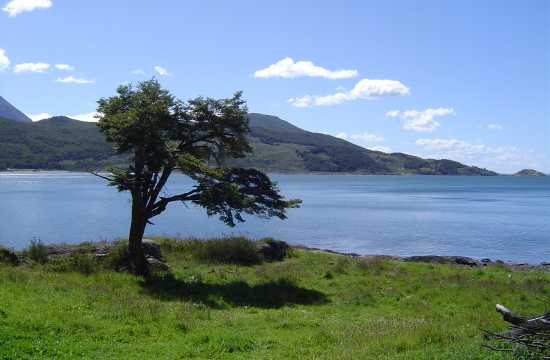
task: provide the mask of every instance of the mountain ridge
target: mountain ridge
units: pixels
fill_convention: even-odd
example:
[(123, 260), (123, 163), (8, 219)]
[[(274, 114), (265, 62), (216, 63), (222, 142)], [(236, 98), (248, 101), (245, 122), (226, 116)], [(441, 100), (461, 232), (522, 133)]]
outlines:
[(0, 118), (10, 119), (14, 121), (27, 123), (31, 123), (33, 121), (29, 117), (15, 107), (4, 98), (0, 95)]
[[(231, 160), (228, 165), (234, 166), (253, 167), (269, 172), (302, 173), (341, 173), (393, 175), (419, 174), (424, 175), (477, 175), (490, 176), (498, 173), (472, 166), (468, 166), (452, 160), (442, 160), (426, 159), (402, 153), (389, 154), (364, 148), (339, 138), (324, 134), (306, 131), (276, 116), (256, 113), (250, 113), (248, 117), (251, 131), (249, 137), (254, 152), (244, 158)], [(120, 164), (124, 162), (123, 157), (115, 155), (113, 150), (93, 123), (79, 121), (62, 116), (58, 116), (32, 123), (16, 122), (0, 118), (0, 168), (23, 168), (77, 170), (86, 170), (104, 168), (111, 164)]]

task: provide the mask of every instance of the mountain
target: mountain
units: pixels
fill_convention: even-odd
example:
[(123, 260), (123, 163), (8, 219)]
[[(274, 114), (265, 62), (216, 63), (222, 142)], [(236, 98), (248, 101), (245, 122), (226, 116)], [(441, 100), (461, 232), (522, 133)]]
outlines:
[[(366, 149), (341, 139), (329, 135), (305, 131), (277, 117), (263, 114), (251, 113), (249, 117), (251, 131), (250, 139), (254, 152), (245, 158), (232, 160), (230, 164), (236, 166), (254, 167), (270, 172), (308, 173), (314, 172), (371, 174), (415, 174), (438, 175), (498, 175), (494, 172), (448, 160), (425, 159), (401, 153), (390, 154)], [(122, 163), (124, 159), (116, 156), (94, 124), (70, 119), (66, 117), (55, 117), (30, 124), (0, 119), (0, 168), (30, 168), (80, 170), (104, 167), (109, 164)]]
[(32, 120), (10, 103), (1, 96), (0, 97), (0, 118), (8, 119), (19, 122), (30, 123), (32, 122)]
[(517, 176), (545, 176), (547, 175), (543, 173), (533, 169), (524, 169), (512, 175)]
[(426, 159), (401, 153), (386, 154), (382, 152), (369, 150), (344, 140), (329, 135), (305, 131), (277, 117), (263, 114), (251, 113), (249, 117), (251, 132), (251, 142), (255, 152), (246, 158), (234, 161), (235, 165), (260, 168), (269, 171), (302, 172), (339, 172), (369, 174), (415, 174), (438, 175), (498, 175), (491, 171), (461, 164), (455, 161)]
[(81, 122), (65, 117), (55, 117), (37, 122), (25, 123), (4, 119), (0, 119), (0, 168), (51, 169), (80, 170), (101, 167), (117, 161), (110, 146), (106, 142), (94, 123)]

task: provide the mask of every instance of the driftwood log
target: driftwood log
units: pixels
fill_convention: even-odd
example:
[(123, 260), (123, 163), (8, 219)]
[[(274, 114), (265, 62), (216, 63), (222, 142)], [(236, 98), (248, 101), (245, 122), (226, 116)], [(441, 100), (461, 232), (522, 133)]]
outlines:
[(502, 316), (504, 321), (510, 323), (510, 330), (500, 333), (496, 333), (485, 331), (485, 338), (492, 339), (514, 345), (515, 346), (497, 347), (487, 344), (483, 345), (491, 350), (515, 352), (514, 348), (521, 348), (521, 351), (531, 353), (536, 358), (550, 360), (550, 311), (540, 316), (532, 318), (523, 317), (518, 315), (503, 305), (497, 304), (496, 309)]

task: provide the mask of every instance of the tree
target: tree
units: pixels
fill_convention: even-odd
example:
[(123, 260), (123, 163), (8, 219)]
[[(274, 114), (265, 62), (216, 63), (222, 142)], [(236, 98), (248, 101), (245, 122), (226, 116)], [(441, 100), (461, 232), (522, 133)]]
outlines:
[[(274, 183), (263, 172), (253, 169), (223, 167), (224, 159), (242, 157), (252, 150), (246, 137), (249, 130), (246, 104), (239, 91), (231, 98), (218, 100), (200, 97), (184, 102), (177, 100), (154, 79), (136, 84), (120, 86), (115, 97), (101, 98), (98, 102), (98, 126), (109, 142), (113, 143), (117, 153), (129, 156), (130, 166), (111, 168), (109, 175), (95, 174), (105, 179), (120, 191), (129, 191), (132, 199), (131, 221), (128, 246), (130, 269), (135, 274), (146, 275), (148, 270), (142, 247), (142, 240), (146, 226), (172, 202), (190, 202), (205, 208), (208, 216), (216, 215), (229, 226), (235, 226), (236, 222), (244, 222), (243, 214), (256, 215), (265, 218), (275, 217), (286, 219), (286, 209), (299, 206), (300, 200), (285, 200)], [(167, 195), (163, 193), (163, 189), (171, 175), (178, 170), (195, 181), (195, 185), (186, 193)]]

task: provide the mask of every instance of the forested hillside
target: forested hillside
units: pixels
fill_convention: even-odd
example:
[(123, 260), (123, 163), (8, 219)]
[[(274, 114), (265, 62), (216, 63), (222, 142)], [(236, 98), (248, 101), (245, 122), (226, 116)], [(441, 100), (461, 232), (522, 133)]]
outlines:
[[(250, 137), (254, 152), (245, 158), (232, 161), (234, 165), (259, 168), (266, 171), (277, 172), (330, 172), (370, 174), (422, 174), (445, 175), (496, 175), (496, 173), (449, 160), (431, 160), (400, 153), (390, 154), (369, 150), (333, 136), (305, 131), (275, 116), (252, 113), (249, 116), (251, 130)], [(120, 157), (116, 157), (110, 145), (106, 143), (95, 124), (73, 120), (66, 117), (56, 117), (33, 123), (23, 123), (0, 119), (0, 168), (18, 168), (83, 170), (103, 168), (110, 164), (124, 161)]]

